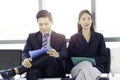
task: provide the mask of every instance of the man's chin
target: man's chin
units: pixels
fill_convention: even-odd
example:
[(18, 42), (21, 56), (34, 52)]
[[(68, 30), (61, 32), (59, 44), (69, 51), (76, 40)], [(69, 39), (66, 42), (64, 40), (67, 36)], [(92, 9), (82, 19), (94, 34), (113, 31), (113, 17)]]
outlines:
[(49, 32), (42, 32), (42, 34), (43, 34), (46, 35), (44, 34), (49, 34)]

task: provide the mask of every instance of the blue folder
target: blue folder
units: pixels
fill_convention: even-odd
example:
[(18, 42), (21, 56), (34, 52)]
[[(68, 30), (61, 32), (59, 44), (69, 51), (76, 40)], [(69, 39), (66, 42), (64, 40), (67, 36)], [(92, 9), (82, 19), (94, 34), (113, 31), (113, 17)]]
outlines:
[(75, 65), (81, 62), (82, 61), (87, 60), (91, 62), (93, 64), (91, 65), (96, 65), (95, 59), (94, 58), (82, 57), (71, 57), (73, 64)]
[(30, 58), (32, 59), (36, 58), (36, 57), (41, 55), (42, 54), (46, 53), (47, 51), (53, 49), (50, 47), (46, 48), (42, 48), (37, 50), (29, 51)]

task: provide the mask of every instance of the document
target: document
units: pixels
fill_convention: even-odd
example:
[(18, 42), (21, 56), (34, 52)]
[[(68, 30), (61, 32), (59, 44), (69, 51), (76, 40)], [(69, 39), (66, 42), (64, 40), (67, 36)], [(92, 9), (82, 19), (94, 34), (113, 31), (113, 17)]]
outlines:
[(96, 65), (95, 59), (94, 58), (84, 57), (71, 57), (73, 64), (75, 65), (81, 62), (82, 61), (87, 60), (91, 62), (93, 64), (91, 65)]

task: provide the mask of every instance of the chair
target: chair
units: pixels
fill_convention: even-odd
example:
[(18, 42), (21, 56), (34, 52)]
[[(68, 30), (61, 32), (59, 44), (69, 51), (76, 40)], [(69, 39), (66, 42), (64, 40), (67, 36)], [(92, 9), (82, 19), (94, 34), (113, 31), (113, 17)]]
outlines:
[(110, 56), (110, 48), (106, 48), (108, 57), (108, 62), (104, 63), (104, 67), (105, 69), (104, 73), (109, 73), (110, 71), (110, 60), (111, 62), (110, 58), (111, 54)]
[(21, 65), (21, 56), (22, 50), (18, 49), (0, 49), (0, 70), (2, 70), (16, 67), (17, 66)]
[[(108, 71), (111, 73), (108, 74), (108, 78), (111, 80), (111, 79), (114, 80), (119, 80), (120, 78), (120, 68), (119, 70), (120, 66), (120, 53), (119, 55), (120, 51), (120, 48), (110, 48), (110, 64), (109, 62), (110, 66), (110, 67), (107, 68), (111, 71)], [(111, 76), (111, 74), (112, 74), (112, 75)], [(101, 80), (102, 80), (102, 79), (101, 78)], [(103, 80), (104, 80), (104, 79), (103, 78)]]
[(110, 51), (111, 55), (110, 53), (111, 57), (111, 59), (110, 68), (111, 72), (113, 75), (116, 74), (120, 74), (120, 48), (111, 48)]

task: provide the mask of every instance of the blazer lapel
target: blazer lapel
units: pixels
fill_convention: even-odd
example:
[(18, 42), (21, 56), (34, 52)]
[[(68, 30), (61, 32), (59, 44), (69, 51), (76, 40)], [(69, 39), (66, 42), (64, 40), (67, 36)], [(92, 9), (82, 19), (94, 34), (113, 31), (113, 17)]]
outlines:
[(86, 49), (84, 48), (84, 44), (82, 39), (83, 39), (82, 33), (80, 33), (82, 32), (78, 33), (77, 39), (79, 40), (77, 40), (80, 47), (81, 45), (82, 50)]
[(40, 47), (41, 49), (42, 45), (42, 33), (40, 32), (39, 31), (37, 36), (38, 44)]
[(55, 43), (54, 43), (56, 39), (55, 34), (54, 30), (53, 32), (52, 30), (50, 41), (50, 46), (53, 47)]

